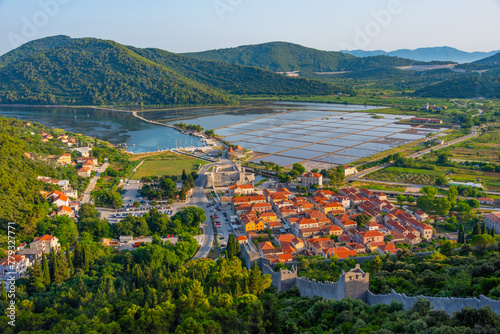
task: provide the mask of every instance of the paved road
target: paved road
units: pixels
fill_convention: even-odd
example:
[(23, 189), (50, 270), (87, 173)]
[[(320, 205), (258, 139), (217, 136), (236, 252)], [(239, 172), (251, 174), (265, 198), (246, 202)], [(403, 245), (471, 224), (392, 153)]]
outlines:
[[(420, 157), (442, 148), (473, 138), (477, 135), (477, 126), (473, 126), (471, 130), (471, 134), (443, 143), (445, 144), (435, 146), (407, 156), (407, 158), (411, 158)], [(366, 175), (377, 171), (394, 165), (394, 163), (384, 163), (386, 164), (379, 165), (362, 171), (354, 175), (347, 177), (346, 180), (350, 181), (371, 181), (362, 179)], [(382, 183), (398, 185), (406, 185), (406, 184), (386, 182), (380, 182)], [(377, 180), (370, 180), (373, 181)]]
[(203, 179), (205, 178), (204, 174), (207, 170), (211, 164), (202, 167), (199, 172), (199, 176), (195, 182), (195, 187), (186, 205), (192, 205), (200, 207), (204, 209), (207, 217), (206, 221), (202, 224), (203, 234), (203, 239), (202, 243), (197, 252), (193, 258), (195, 260), (207, 257), (213, 244), (214, 240), (214, 234), (213, 225), (210, 216), (210, 208), (206, 206), (209, 202), (205, 194), (204, 188), (203, 188), (205, 180)]
[(83, 195), (81, 202), (81, 204), (88, 203), (90, 202), (90, 195), (102, 173), (109, 167), (109, 162), (107, 158), (106, 158), (104, 163), (101, 167), (96, 169), (96, 176), (90, 180), (90, 183)]

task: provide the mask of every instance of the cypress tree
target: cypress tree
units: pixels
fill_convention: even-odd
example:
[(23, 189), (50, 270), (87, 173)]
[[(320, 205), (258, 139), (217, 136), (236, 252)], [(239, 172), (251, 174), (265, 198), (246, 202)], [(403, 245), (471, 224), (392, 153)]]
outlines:
[(89, 259), (88, 248), (86, 247), (82, 247), (82, 262), (84, 271), (87, 272), (89, 271)]
[(495, 238), (495, 229), (493, 226), (490, 231), (490, 235)]
[(78, 242), (75, 247), (73, 259), (73, 267), (76, 268), (82, 268), (81, 253), (81, 246)]
[(485, 223), (483, 222), (481, 229), (481, 234), (488, 234), (487, 232), (487, 228)]
[(465, 230), (463, 225), (462, 224), (458, 234), (458, 241), (457, 239), (458, 243), (459, 243), (463, 244), (465, 241)]
[(45, 253), (43, 253), (42, 258), (42, 277), (43, 283), (45, 286), (50, 285), (51, 281), (51, 280), (48, 263), (47, 264), (47, 259)]
[(187, 174), (185, 169), (183, 169), (181, 178), (183, 181), (187, 179)]
[(66, 252), (67, 260), (67, 262), (68, 266), (70, 275), (73, 275), (74, 271), (73, 263), (71, 257), (70, 249), (68, 245)]
[(1, 291), (2, 289), (1, 293), (0, 300), (5, 301), (7, 301), (8, 297), (7, 299), (7, 293), (3, 279), (1, 285)]
[(481, 232), (481, 228), (479, 222), (477, 222), (476, 225), (474, 225), (472, 233), (472, 236), (475, 236), (480, 234)]
[(49, 265), (50, 273), (50, 277), (52, 282), (59, 282), (59, 275), (58, 260), (54, 249), (51, 249), (50, 256), (50, 267)]

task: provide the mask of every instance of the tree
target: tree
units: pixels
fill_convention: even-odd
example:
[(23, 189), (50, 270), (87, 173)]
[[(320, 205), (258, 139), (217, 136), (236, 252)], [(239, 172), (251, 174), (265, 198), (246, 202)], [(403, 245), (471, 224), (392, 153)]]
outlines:
[(231, 259), (238, 256), (240, 252), (240, 246), (234, 235), (235, 234), (230, 234), (228, 239), (227, 248), (228, 259)]
[(452, 204), (453, 206), (456, 202), (456, 198), (457, 198), (459, 193), (458, 192), (457, 187), (452, 185), (452, 186), (449, 187), (448, 192), (448, 199)]
[(427, 198), (433, 201), (438, 192), (437, 189), (431, 186), (424, 186), (426, 187), (422, 187), (421, 190), (422, 193), (426, 194)]
[(301, 175), (299, 171), (295, 169), (292, 169), (289, 173), (289, 174), (291, 178), (291, 179), (295, 179), (299, 177)]
[(411, 195), (407, 197), (407, 200), (410, 205), (415, 202), (415, 200), (414, 196), (411, 196)]
[(401, 206), (407, 199), (407, 197), (406, 196), (402, 194), (398, 194), (397, 197), (397, 201)]
[(485, 222), (483, 222), (481, 228), (481, 234), (488, 234), (487, 231), (487, 227)]
[(292, 169), (292, 170), (296, 170), (299, 174), (300, 175), (302, 175), (305, 171), (305, 167), (299, 163), (294, 163)]
[(383, 263), (379, 256), (377, 256), (370, 262), (370, 266), (371, 274), (374, 274), (378, 272), (382, 267)]
[(440, 247), (440, 253), (448, 257), (452, 255), (452, 251), (455, 249), (455, 245), (453, 241), (449, 240), (447, 240), (443, 242)]
[(51, 280), (48, 263), (47, 264), (47, 259), (45, 253), (43, 253), (42, 256), (42, 281), (45, 286), (50, 285), (51, 281)]
[(437, 155), (437, 159), (436, 163), (439, 165), (445, 165), (449, 162), (448, 157), (449, 156), (445, 153), (441, 153)]
[(433, 207), (433, 201), (427, 196), (422, 196), (417, 199), (417, 207), (426, 212), (431, 211)]
[(471, 240), (470, 244), (474, 247), (476, 247), (482, 250), (486, 249), (487, 247), (496, 243), (495, 238), (494, 239), (491, 235), (485, 234), (478, 234), (480, 235), (475, 235)]
[(437, 198), (434, 203), (434, 209), (437, 214), (443, 216), (448, 215), (450, 208), (451, 210), (451, 205), (450, 201), (447, 198), (443, 197), (439, 197), (441, 198)]
[(461, 244), (463, 244), (465, 241), (465, 230), (464, 225), (461, 225), (458, 236), (458, 238), (457, 242)]
[(52, 234), (57, 237), (59, 241), (62, 246), (67, 246), (73, 244), (77, 241), (78, 237), (78, 229), (76, 224), (73, 219), (66, 216), (57, 216), (51, 221), (58, 226)]
[(359, 214), (361, 215), (357, 215), (355, 219), (358, 224), (359, 227), (363, 227), (371, 221), (372, 217), (372, 216), (364, 214)]
[(471, 208), (476, 209), (480, 207), (480, 202), (476, 199), (472, 198), (472, 199), (467, 200), (467, 203)]
[(183, 182), (184, 181), (187, 179), (187, 174), (185, 169), (183, 169), (181, 178)]
[(59, 275), (58, 260), (54, 248), (52, 248), (50, 252), (50, 257), (49, 255), (50, 260), (50, 264), (49, 268), (50, 272), (50, 277), (51, 281), (57, 283), (61, 282), (61, 279)]
[(141, 203), (138, 201), (134, 201), (133, 203), (133, 207), (137, 208), (141, 206)]
[(481, 233), (481, 228), (479, 222), (478, 222), (474, 225), (471, 236), (473, 237), (477, 235), (480, 235)]
[(447, 178), (443, 175), (441, 175), (437, 177), (436, 176), (435, 183), (438, 187), (439, 186), (447, 185), (449, 182)]

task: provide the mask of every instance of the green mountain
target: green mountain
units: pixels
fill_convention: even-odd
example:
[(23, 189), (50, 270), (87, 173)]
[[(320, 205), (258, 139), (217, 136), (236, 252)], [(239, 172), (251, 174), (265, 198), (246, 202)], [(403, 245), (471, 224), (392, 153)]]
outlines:
[(169, 68), (190, 79), (204, 84), (213, 88), (240, 95), (246, 94), (251, 95), (259, 94), (286, 95), (301, 95), (305, 94), (322, 95), (329, 95), (340, 91), (344, 92), (351, 92), (345, 88), (332, 86), (318, 81), (301, 78), (293, 78), (255, 67), (236, 65), (215, 61), (205, 61), (192, 58), (158, 49), (140, 49), (128, 47), (133, 51), (139, 55), (165, 67)]
[(469, 75), (462, 77), (454, 78), (430, 85), (415, 91), (415, 95), (425, 97), (459, 98), (500, 98), (500, 75), (475, 75)]
[(227, 103), (231, 101), (225, 94), (210, 89), (206, 86), (188, 79), (165, 67), (141, 57), (122, 45), (111, 41), (85, 38), (77, 39), (43, 53), (35, 54), (0, 68), (0, 103), (59, 104), (111, 104), (115, 103), (176, 105), (183, 104), (214, 104)]
[(124, 46), (115, 42), (90, 38), (72, 39), (66, 36), (55, 36), (28, 43), (0, 57), (0, 103), (53, 104), (79, 104), (176, 105), (225, 104), (234, 102), (227, 94), (264, 95), (325, 95), (348, 90), (325, 83), (301, 78), (291, 78), (261, 69), (210, 61), (202, 61), (156, 49), (140, 49)]
[(500, 65), (500, 52), (489, 57), (473, 62), (473, 64), (484, 65)]
[(368, 69), (373, 67), (390, 66), (405, 66), (423, 63), (413, 60), (387, 56), (378, 56), (359, 58), (340, 52), (335, 52), (323, 51), (295, 44), (283, 42), (272, 42), (263, 44), (242, 46), (234, 48), (211, 50), (202, 52), (190, 53), (185, 53), (184, 55), (202, 60), (210, 60), (248, 66), (254, 66), (278, 72), (287, 71), (301, 71), (301, 75), (307, 75), (316, 72), (350, 71)]
[(22, 60), (34, 55), (45, 52), (68, 43), (72, 40), (69, 36), (61, 35), (56, 36), (48, 37), (29, 42), (5, 54), (0, 57), (0, 68), (16, 61)]
[(355, 57), (338, 52), (327, 52), (305, 47), (295, 44), (284, 42), (273, 42), (264, 44), (241, 46), (233, 48), (213, 50), (201, 52), (183, 54), (187, 56), (202, 60), (211, 60), (247, 66), (254, 66), (272, 71), (315, 71), (319, 72), (334, 71), (339, 68), (341, 62), (346, 59), (354, 59)]

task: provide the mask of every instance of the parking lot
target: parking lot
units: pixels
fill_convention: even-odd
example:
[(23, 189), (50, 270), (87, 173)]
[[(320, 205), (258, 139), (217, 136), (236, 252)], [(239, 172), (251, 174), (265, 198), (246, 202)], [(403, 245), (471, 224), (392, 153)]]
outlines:
[(215, 219), (219, 241), (221, 248), (223, 248), (227, 245), (228, 237), (229, 239), (229, 234), (233, 233), (237, 236), (239, 232), (238, 230), (234, 231), (230, 221), (230, 217), (234, 215), (231, 204), (230, 203), (222, 205), (218, 203), (214, 204), (210, 203), (210, 213), (215, 215)]
[[(99, 209), (102, 218), (107, 218), (110, 223), (116, 223), (128, 216), (140, 217), (149, 212), (153, 208), (157, 208), (161, 213), (171, 215), (173, 214), (172, 207), (167, 205), (159, 206), (151, 206), (149, 201), (140, 197), (140, 190), (143, 184), (139, 182), (132, 181), (125, 185), (122, 195), (124, 205), (121, 209), (117, 210), (102, 208)], [(138, 201), (141, 203), (140, 207), (133, 207), (134, 201)]]

